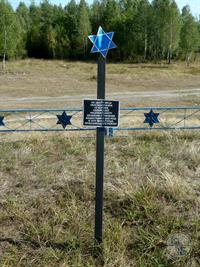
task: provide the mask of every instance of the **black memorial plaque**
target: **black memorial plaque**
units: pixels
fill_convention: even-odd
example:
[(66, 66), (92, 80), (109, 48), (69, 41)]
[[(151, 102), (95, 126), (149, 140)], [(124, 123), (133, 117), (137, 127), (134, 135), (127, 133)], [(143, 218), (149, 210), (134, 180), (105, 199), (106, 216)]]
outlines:
[(119, 119), (119, 101), (107, 100), (84, 100), (83, 125), (86, 126), (107, 127), (118, 127)]

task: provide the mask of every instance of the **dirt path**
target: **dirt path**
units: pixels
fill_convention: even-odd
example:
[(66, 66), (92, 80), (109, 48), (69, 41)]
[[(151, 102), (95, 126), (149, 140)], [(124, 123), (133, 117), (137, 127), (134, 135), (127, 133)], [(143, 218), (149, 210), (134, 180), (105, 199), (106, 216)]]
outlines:
[[(96, 74), (97, 70), (95, 64), (84, 62), (75, 62), (32, 60), (13, 61), (7, 63), (8, 71), (5, 73), (0, 73), (0, 109), (45, 108), (80, 108), (82, 105), (82, 100), (86, 98), (96, 98), (96, 87), (97, 79)], [(112, 99), (120, 99), (122, 107), (141, 106), (168, 106), (191, 105), (200, 105), (200, 64), (196, 63), (188, 69), (184, 63), (179, 62), (171, 65), (165, 64), (107, 64), (106, 81), (106, 97)]]
[[(140, 103), (149, 103), (150, 107), (155, 103), (163, 101), (163, 105), (174, 103), (177, 101), (177, 103), (184, 101), (185, 98), (189, 99), (191, 98), (195, 99), (194, 105), (198, 105), (199, 103), (200, 92), (200, 88), (191, 88), (193, 89), (172, 90), (157, 91), (159, 90), (152, 91), (132, 92), (129, 91), (121, 93), (111, 93), (106, 96), (109, 98), (119, 100), (121, 101), (121, 105), (126, 106), (126, 105), (131, 106), (131, 104), (134, 106)], [(83, 99), (92, 98), (96, 98), (95, 94), (81, 94), (76, 96), (64, 95), (49, 97), (51, 96), (26, 97), (15, 98), (13, 97), (1, 97), (0, 103), (1, 109), (10, 108), (20, 108), (20, 105), (22, 108), (38, 107), (42, 107), (40, 108), (48, 107), (50, 108), (59, 106), (62, 108), (67, 106), (69, 107), (80, 108)]]

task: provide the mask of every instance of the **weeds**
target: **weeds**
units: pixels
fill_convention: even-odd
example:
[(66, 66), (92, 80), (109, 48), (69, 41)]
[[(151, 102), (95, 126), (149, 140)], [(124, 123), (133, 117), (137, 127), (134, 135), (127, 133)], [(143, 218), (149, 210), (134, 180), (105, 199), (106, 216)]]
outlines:
[(94, 266), (117, 267), (158, 267), (176, 267), (199, 266), (200, 239), (199, 180), (199, 150), (200, 134), (171, 134), (161, 134), (141, 135), (125, 139), (106, 139), (106, 158), (104, 208), (104, 238), (101, 248), (97, 247), (93, 239), (94, 219), (94, 204), (95, 190), (94, 186), (95, 166), (95, 141), (90, 139), (66, 138), (58, 135), (22, 141), (1, 143), (0, 159), (0, 266), (8, 267), (17, 266), (55, 266), (90, 267)]

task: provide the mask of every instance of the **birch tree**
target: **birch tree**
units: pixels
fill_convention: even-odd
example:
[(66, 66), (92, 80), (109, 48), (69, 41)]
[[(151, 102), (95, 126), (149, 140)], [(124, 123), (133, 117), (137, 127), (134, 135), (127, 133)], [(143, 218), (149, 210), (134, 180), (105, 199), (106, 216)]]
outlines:
[(189, 6), (185, 6), (182, 10), (182, 14), (181, 16), (182, 20), (182, 24), (180, 36), (180, 45), (181, 51), (186, 61), (188, 66), (189, 66), (192, 56), (197, 49), (199, 48), (200, 42), (200, 36), (198, 28), (198, 24), (194, 17), (192, 15)]
[(1, 0), (0, 3), (0, 55), (2, 59), (2, 66), (4, 71), (5, 69), (5, 65), (6, 59), (14, 57), (17, 55), (17, 51), (18, 45), (21, 41), (21, 37), (20, 35), (21, 31), (19, 21), (11, 6), (7, 1)]

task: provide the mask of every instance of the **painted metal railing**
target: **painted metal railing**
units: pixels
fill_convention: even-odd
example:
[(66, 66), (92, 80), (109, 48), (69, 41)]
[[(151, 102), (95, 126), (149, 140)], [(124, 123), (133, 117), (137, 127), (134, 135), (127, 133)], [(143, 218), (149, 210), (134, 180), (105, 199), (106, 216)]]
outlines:
[[(48, 132), (71, 131), (94, 131), (96, 127), (83, 127), (82, 120), (82, 109), (22, 109), (20, 110), (0, 110), (0, 133), (19, 132)], [(118, 133), (122, 131), (146, 131), (184, 129), (200, 129), (200, 106), (195, 106), (193, 107), (144, 107), (138, 108), (132, 107), (120, 109), (120, 127), (115, 129), (108, 129), (109, 135), (113, 135), (113, 132)]]

